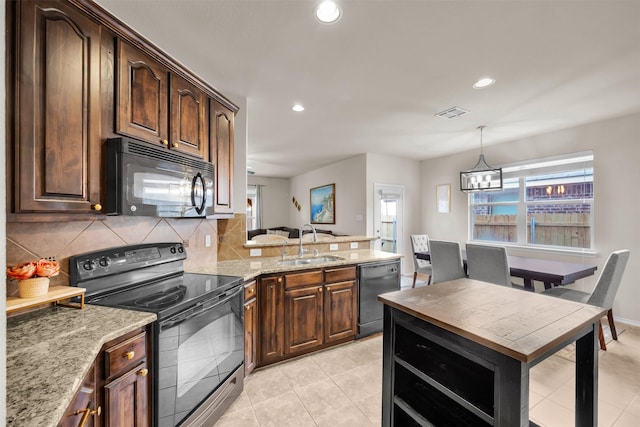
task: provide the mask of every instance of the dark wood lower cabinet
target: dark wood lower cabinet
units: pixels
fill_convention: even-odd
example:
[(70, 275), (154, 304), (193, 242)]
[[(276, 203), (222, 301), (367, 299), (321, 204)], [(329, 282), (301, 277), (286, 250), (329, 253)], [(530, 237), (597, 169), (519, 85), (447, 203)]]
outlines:
[(257, 365), (257, 357), (258, 305), (256, 296), (257, 294), (257, 283), (255, 280), (245, 284), (244, 323), (244, 347), (245, 355), (244, 366), (245, 376), (249, 375)]
[(151, 426), (149, 399), (149, 379), (148, 370), (146, 364), (142, 364), (113, 381), (104, 386), (105, 393), (104, 397), (106, 410), (104, 415), (106, 426)]
[(139, 328), (105, 344), (92, 365), (76, 395), (57, 426), (62, 427), (87, 427), (91, 426), (120, 427), (144, 427), (152, 425), (151, 410), (151, 385), (152, 377), (149, 373), (149, 367), (151, 363), (149, 337), (146, 328)]
[(259, 356), (256, 366), (263, 366), (339, 343), (354, 339), (357, 332), (358, 300), (357, 295), (356, 266), (307, 270), (263, 277), (259, 279), (258, 294), (259, 314), (258, 312)]
[(85, 377), (82, 384), (58, 425), (60, 427), (89, 427), (98, 426), (99, 424), (95, 419), (101, 415), (102, 406), (96, 406), (96, 388), (95, 365), (92, 365), (89, 371)]
[(323, 343), (323, 286), (321, 285), (289, 290), (285, 291), (285, 354), (301, 353), (319, 346)]
[(324, 298), (325, 302), (324, 319), (324, 339), (325, 343), (340, 341), (346, 338), (353, 338), (357, 330), (357, 316), (358, 312), (357, 297), (357, 288), (356, 281), (349, 281), (325, 285)]

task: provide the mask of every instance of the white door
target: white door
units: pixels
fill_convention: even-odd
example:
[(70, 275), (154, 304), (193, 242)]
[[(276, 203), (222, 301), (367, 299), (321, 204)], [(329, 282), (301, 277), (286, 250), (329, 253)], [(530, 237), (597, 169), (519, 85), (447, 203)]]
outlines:
[(404, 186), (387, 184), (374, 184), (374, 226), (375, 236), (379, 238), (375, 242), (375, 248), (382, 251), (397, 253), (404, 253), (403, 238), (403, 204)]

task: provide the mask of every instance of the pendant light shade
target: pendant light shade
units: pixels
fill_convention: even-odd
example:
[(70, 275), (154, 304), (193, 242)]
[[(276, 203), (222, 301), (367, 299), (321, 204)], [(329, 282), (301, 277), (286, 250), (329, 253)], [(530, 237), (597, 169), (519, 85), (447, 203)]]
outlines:
[(466, 171), (460, 172), (460, 190), (464, 192), (497, 191), (502, 190), (503, 184), (501, 168), (495, 168), (489, 165), (485, 160), (483, 152), (482, 139), (483, 130), (486, 126), (479, 126), (481, 151), (478, 162), (470, 170)]

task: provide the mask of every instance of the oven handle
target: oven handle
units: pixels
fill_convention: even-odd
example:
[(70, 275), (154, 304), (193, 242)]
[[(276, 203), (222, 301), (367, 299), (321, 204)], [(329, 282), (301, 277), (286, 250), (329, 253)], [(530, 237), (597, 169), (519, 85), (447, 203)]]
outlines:
[[(218, 297), (207, 300), (197, 304), (196, 306), (186, 312), (167, 319), (160, 322), (160, 329), (162, 330), (170, 328), (178, 324), (195, 317), (207, 311), (227, 302), (235, 297), (245, 289), (241, 286), (238, 286), (238, 289), (231, 294), (224, 294)], [(209, 305), (213, 300), (216, 303)]]

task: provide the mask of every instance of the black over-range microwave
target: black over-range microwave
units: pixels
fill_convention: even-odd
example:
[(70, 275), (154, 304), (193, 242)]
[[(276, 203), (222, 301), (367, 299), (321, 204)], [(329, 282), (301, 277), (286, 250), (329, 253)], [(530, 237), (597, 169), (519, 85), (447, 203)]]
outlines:
[(213, 214), (214, 182), (214, 165), (181, 153), (164, 148), (156, 147), (146, 142), (124, 137), (110, 139), (106, 140), (107, 176), (107, 186), (106, 203), (107, 215), (149, 216), (156, 217), (204, 217)]

